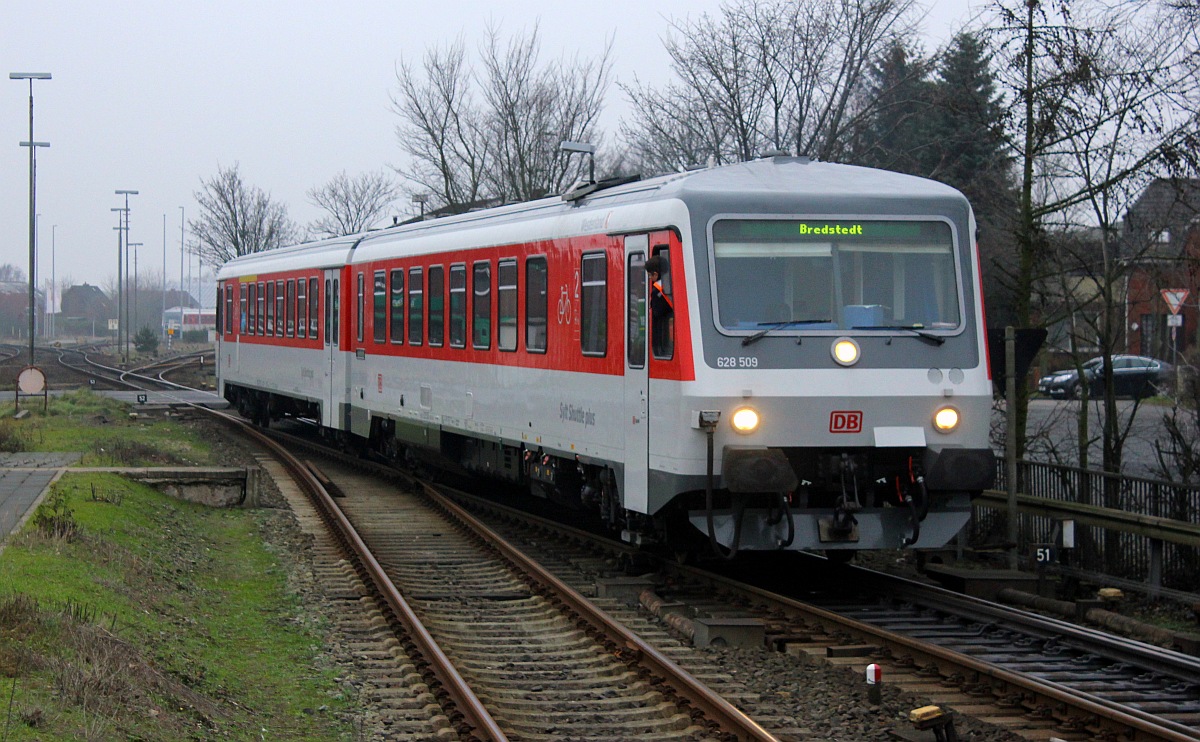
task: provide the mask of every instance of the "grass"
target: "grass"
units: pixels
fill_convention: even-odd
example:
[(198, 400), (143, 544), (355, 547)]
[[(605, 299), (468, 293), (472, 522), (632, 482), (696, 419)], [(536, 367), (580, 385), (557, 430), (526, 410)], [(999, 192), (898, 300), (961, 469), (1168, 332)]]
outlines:
[[(75, 473), (60, 479), (21, 533), (0, 554), (0, 741), (106, 739), (354, 739), (349, 706), (320, 650), (323, 633), (288, 589), (286, 569), (269, 547), (270, 537), (292, 526), (278, 511), (215, 510), (170, 499), (147, 487), (110, 475)], [(46, 413), (35, 406), (24, 420), (0, 420), (0, 451), (82, 451), (82, 466), (140, 466), (221, 463), (200, 433), (169, 420), (129, 417), (129, 407), (86, 390), (53, 397)]]
[(0, 419), (0, 452), (83, 452), (79, 466), (144, 466), (216, 464), (210, 448), (201, 437), (166, 418), (130, 417), (129, 406), (84, 389), (52, 397), (45, 414), (37, 404), (30, 408), (31, 416), (21, 420)]
[(31, 519), (0, 556), (0, 740), (140, 739), (326, 740), (355, 739), (350, 703), (338, 687), (335, 668), (322, 663), (323, 626), (308, 619), (297, 597), (288, 591), (286, 570), (264, 538), (287, 527), (278, 510), (216, 510), (176, 500), (111, 474), (75, 473), (60, 479)]

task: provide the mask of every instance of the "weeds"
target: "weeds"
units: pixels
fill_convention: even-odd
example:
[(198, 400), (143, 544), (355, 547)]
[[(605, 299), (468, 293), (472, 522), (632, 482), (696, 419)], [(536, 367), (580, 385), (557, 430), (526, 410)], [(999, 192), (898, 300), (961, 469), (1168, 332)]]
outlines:
[(112, 504), (120, 506), (124, 500), (125, 494), (122, 490), (106, 491), (98, 491), (95, 483), (91, 483), (91, 501)]
[(187, 463), (172, 453), (140, 441), (121, 438), (97, 441), (92, 444), (92, 452), (99, 461), (104, 461), (113, 466), (143, 466), (148, 464), (163, 465), (179, 465)]
[(56, 487), (44, 502), (39, 505), (31, 522), (38, 531), (50, 538), (72, 541), (80, 535), (81, 529), (74, 517), (74, 513), (69, 505), (66, 493)]
[(23, 452), (28, 450), (30, 446), (30, 441), (28, 433), (26, 431), (10, 421), (0, 422), (0, 452), (15, 453)]

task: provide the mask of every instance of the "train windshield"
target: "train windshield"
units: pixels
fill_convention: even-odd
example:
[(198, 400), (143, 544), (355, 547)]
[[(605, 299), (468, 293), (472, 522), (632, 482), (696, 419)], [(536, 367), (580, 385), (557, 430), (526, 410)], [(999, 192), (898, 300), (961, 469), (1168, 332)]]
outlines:
[(951, 228), (946, 222), (934, 221), (725, 219), (712, 225), (718, 324), (727, 331), (752, 333), (774, 328), (784, 333), (815, 330), (880, 329), (897, 327), (928, 330), (957, 329), (961, 320)]

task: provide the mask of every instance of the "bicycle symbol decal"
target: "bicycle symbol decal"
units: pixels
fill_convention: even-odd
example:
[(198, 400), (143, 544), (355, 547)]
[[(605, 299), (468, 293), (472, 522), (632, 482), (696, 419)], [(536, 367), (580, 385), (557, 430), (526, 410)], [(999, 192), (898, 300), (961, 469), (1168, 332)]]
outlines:
[(560, 290), (560, 295), (557, 304), (557, 318), (560, 325), (569, 325), (572, 321), (572, 306), (567, 286), (563, 285)]

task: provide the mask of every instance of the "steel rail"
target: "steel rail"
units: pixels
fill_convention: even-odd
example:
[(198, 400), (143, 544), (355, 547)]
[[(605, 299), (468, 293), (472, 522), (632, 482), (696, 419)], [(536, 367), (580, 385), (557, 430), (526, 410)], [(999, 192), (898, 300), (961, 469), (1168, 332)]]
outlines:
[(471, 514), (430, 485), (421, 483), (430, 498), (453, 517), (503, 554), (507, 559), (557, 597), (571, 610), (599, 631), (612, 643), (633, 652), (636, 661), (649, 667), (669, 684), (677, 694), (702, 711), (725, 731), (742, 740), (777, 741), (776, 738), (739, 710), (680, 667), (654, 647), (616, 621), (568, 585), (557, 578)]
[(402, 623), (440, 684), (470, 727), (470, 734), (480, 739), (505, 742), (508, 738), (403, 597), (326, 489), (304, 465), (278, 442), (232, 415), (198, 406), (209, 414), (235, 426), (268, 448), (287, 468), (309, 495), (323, 516), (360, 564), (393, 613)]
[(1151, 714), (1119, 705), (1050, 681), (1040, 681), (960, 653), (892, 632), (770, 591), (697, 569), (675, 565), (674, 569), (708, 581), (724, 585), (729, 589), (749, 594), (769, 603), (783, 606), (830, 632), (852, 633), (869, 639), (894, 652), (898, 649), (908, 653), (920, 664), (933, 664), (942, 672), (947, 668), (957, 671), (966, 670), (1018, 690), (1042, 706), (1061, 706), (1098, 720), (1110, 730), (1127, 735), (1124, 739), (1148, 742), (1196, 742), (1200, 737), (1192, 728), (1156, 717)]

